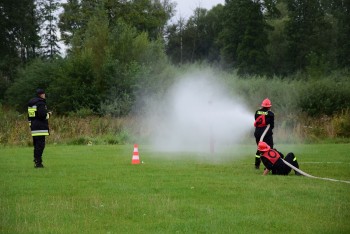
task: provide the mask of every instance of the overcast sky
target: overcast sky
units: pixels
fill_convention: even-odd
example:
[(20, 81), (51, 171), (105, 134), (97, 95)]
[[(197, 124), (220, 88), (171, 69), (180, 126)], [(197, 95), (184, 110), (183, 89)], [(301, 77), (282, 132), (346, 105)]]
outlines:
[(175, 2), (177, 3), (176, 10), (176, 14), (174, 17), (176, 22), (180, 17), (182, 17), (186, 19), (191, 16), (192, 16), (195, 9), (199, 7), (201, 8), (205, 8), (209, 10), (214, 6), (218, 4), (220, 4), (224, 5), (225, 1), (226, 0), (174, 0), (171, 2)]

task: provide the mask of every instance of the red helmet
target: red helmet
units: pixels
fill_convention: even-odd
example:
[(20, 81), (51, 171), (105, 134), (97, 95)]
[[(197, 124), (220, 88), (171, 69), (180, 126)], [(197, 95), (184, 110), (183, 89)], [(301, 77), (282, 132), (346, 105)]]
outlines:
[(263, 152), (268, 151), (269, 151), (271, 147), (267, 144), (266, 143), (261, 141), (261, 142), (258, 143), (258, 150)]
[(261, 106), (264, 107), (271, 107), (272, 105), (271, 101), (267, 98), (263, 100)]

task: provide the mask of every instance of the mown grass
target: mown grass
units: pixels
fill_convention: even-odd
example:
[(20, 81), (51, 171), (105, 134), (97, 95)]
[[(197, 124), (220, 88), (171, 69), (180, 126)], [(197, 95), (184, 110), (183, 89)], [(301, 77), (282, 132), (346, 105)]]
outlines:
[[(143, 144), (139, 148), (141, 160), (145, 163), (138, 165), (131, 165), (133, 145), (76, 146), (50, 145), (45, 150), (44, 161), (45, 169), (33, 169), (32, 147), (10, 147), (0, 148), (0, 233), (7, 233), (349, 233), (350, 203), (350, 184), (295, 176), (261, 176), (262, 170), (253, 170), (253, 165), (255, 146), (247, 145), (232, 148), (222, 154), (212, 155), (201, 153), (172, 153), (156, 152)], [(349, 144), (324, 144), (322, 145), (281, 145), (278, 149), (284, 152), (293, 151), (297, 156), (302, 170), (315, 176), (326, 177), (350, 181), (350, 158), (348, 154)], [(241, 151), (240, 157), (230, 157), (232, 151)], [(226, 160), (208, 160), (209, 157), (222, 157)]]

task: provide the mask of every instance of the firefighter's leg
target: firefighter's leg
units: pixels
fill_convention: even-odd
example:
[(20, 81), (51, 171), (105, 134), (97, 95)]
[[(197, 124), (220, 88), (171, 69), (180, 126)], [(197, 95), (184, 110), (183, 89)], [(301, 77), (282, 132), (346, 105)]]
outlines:
[[(286, 157), (285, 156), (285, 160), (294, 166), (294, 167), (299, 168), (298, 162), (296, 156), (295, 157), (294, 153), (288, 153)], [(295, 171), (296, 176), (297, 175), (302, 175), (299, 172)]]
[(35, 136), (34, 138), (33, 136), (34, 148), (34, 158), (35, 166), (38, 167), (42, 167), (42, 156), (45, 146), (45, 136)]
[(255, 168), (258, 169), (259, 169), (261, 161), (259, 151), (256, 151), (255, 160)]
[[(256, 151), (255, 158), (255, 162), (254, 164), (256, 169), (259, 169), (261, 161), (259, 151)], [(257, 146), (260, 140), (260, 133), (259, 135), (256, 131), (254, 134), (256, 141)]]
[(34, 154), (34, 161), (35, 165), (39, 164), (40, 156), (40, 151), (39, 147), (38, 138), (37, 136), (33, 136), (33, 140)]
[(264, 137), (264, 142), (270, 146), (272, 149), (274, 145), (273, 141), (273, 138), (271, 134), (267, 135)]

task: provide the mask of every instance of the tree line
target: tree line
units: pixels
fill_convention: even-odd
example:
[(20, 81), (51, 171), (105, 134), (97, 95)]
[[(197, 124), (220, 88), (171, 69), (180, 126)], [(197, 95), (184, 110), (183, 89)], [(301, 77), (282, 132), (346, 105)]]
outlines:
[(334, 69), (349, 67), (350, 63), (350, 46), (349, 42), (350, 34), (350, 0), (344, 0), (257, 0), (226, 0), (225, 5), (218, 5), (210, 10), (197, 8), (194, 13), (187, 22), (182, 20), (168, 27), (167, 34), (168, 41), (167, 52), (173, 62), (177, 63), (192, 62), (200, 60), (207, 60), (212, 63), (217, 63), (229, 69), (237, 69), (240, 75), (274, 75), (285, 76), (302, 71), (319, 70), (323, 72), (328, 72)]
[[(219, 4), (208, 10), (198, 7), (188, 19), (180, 18), (176, 23), (169, 23), (175, 12), (176, 4), (170, 0), (68, 0), (64, 3), (54, 0), (1, 0), (0, 5), (0, 102), (4, 105), (12, 106), (22, 110), (37, 87), (45, 88), (57, 112), (63, 114), (82, 110), (103, 115), (123, 116), (131, 111), (137, 95), (147, 92), (161, 92), (171, 81), (168, 69), (190, 63), (205, 63), (231, 73), (237, 74), (244, 79), (248, 77), (278, 77), (289, 80), (297, 74), (305, 74), (304, 79), (326, 76), (336, 70), (347, 71), (350, 65), (350, 0), (226, 0), (224, 5)], [(58, 31), (59, 29), (62, 41), (68, 49), (65, 56), (61, 55)]]

